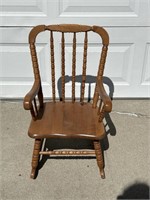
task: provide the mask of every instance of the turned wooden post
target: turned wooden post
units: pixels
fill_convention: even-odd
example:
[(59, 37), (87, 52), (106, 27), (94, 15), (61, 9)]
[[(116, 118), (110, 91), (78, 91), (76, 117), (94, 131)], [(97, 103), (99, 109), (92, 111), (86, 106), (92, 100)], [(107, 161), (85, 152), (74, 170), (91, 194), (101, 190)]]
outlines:
[(102, 178), (104, 179), (105, 178), (104, 167), (103, 157), (102, 152), (101, 145), (99, 140), (97, 141), (98, 140), (94, 141), (95, 155), (96, 153), (97, 164), (99, 168), (101, 177)]
[(50, 49), (51, 53), (51, 71), (52, 85), (52, 95), (53, 101), (54, 103), (56, 99), (55, 94), (55, 67), (54, 52), (54, 44), (53, 33), (51, 30), (50, 35), (50, 47), (51, 51)]
[(42, 139), (35, 139), (34, 147), (33, 152), (31, 166), (32, 164), (31, 176), (30, 176), (33, 180), (35, 177), (35, 176), (39, 160), (39, 154), (41, 147)]
[(72, 102), (75, 102), (75, 82), (76, 68), (76, 33), (74, 33), (73, 40), (73, 46), (72, 61)]
[[(102, 78), (104, 70), (106, 59), (107, 54), (108, 46), (103, 45), (101, 55), (99, 66), (97, 77), (97, 81), (100, 80), (102, 80)], [(93, 100), (93, 107), (96, 108), (99, 96), (97, 85), (97, 83), (96, 83), (94, 95)]]
[(62, 32), (62, 39), (61, 40), (62, 44), (62, 48), (61, 55), (62, 53), (61, 58), (62, 64), (61, 62), (62, 70), (61, 68), (62, 72), (61, 70), (62, 78), (62, 101), (65, 102), (65, 41), (64, 32)]
[(81, 99), (80, 100), (82, 104), (84, 101), (85, 86), (86, 76), (86, 71), (87, 59), (87, 55), (88, 41), (87, 32), (85, 32), (84, 47), (83, 58), (83, 62), (82, 77), (81, 92)]

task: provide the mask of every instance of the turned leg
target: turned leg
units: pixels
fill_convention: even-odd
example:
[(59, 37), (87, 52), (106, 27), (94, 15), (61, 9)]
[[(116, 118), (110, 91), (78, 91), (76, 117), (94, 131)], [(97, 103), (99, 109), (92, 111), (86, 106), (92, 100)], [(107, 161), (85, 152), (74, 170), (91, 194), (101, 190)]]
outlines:
[(32, 164), (31, 162), (32, 168), (30, 177), (33, 179), (35, 178), (36, 170), (38, 165), (39, 159), (39, 154), (41, 147), (42, 140), (40, 139), (35, 139), (34, 147), (33, 151), (32, 160)]
[(99, 168), (101, 177), (102, 178), (104, 179), (105, 178), (104, 165), (102, 152), (101, 145), (99, 140), (95, 140), (97, 141), (94, 141), (95, 155), (96, 153), (97, 164)]

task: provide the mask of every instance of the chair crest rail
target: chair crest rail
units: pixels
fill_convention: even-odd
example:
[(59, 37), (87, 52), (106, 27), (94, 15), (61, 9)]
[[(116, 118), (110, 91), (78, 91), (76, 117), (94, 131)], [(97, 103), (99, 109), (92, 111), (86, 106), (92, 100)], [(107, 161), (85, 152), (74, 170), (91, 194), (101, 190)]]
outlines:
[(59, 32), (63, 32), (67, 33), (68, 32), (72, 32), (72, 33), (92, 31), (97, 33), (101, 36), (103, 43), (103, 45), (108, 45), (109, 43), (109, 36), (105, 29), (101, 27), (97, 26), (90, 26), (75, 24), (62, 24), (58, 25), (48, 25), (50, 26), (43, 25), (39, 25), (34, 27), (31, 31), (29, 35), (29, 43), (34, 43), (37, 35), (39, 35), (37, 34), (46, 30)]

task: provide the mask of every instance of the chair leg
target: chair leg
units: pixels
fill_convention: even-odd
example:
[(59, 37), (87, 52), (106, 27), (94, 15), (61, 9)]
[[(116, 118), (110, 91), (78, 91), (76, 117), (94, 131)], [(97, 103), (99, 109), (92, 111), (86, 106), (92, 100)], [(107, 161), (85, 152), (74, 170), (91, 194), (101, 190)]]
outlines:
[(39, 160), (39, 154), (41, 147), (42, 140), (40, 139), (35, 139), (34, 147), (33, 152), (31, 166), (32, 164), (32, 168), (30, 178), (34, 179), (35, 177), (38, 164)]
[(99, 168), (101, 177), (103, 180), (105, 178), (104, 165), (103, 157), (102, 152), (101, 145), (99, 140), (95, 140), (97, 141), (94, 141), (95, 155), (96, 153), (97, 164)]

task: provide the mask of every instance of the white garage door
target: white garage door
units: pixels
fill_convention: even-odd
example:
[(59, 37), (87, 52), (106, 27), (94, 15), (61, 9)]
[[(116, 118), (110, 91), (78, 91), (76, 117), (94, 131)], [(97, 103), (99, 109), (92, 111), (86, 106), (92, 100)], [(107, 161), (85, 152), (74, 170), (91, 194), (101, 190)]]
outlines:
[[(110, 44), (105, 71), (105, 81), (108, 85), (112, 80), (114, 87), (114, 97), (150, 97), (150, 0), (75, 0), (19, 0), (1, 0), (0, 33), (1, 33), (0, 40), (0, 77), (1, 85), (0, 94), (1, 98), (22, 98), (30, 88), (33, 82), (33, 76), (28, 45), (28, 34), (32, 27), (39, 24), (48, 24), (71, 23), (94, 25), (104, 26), (110, 35)], [(50, 72), (49, 59), (49, 45), (48, 43), (49, 39), (47, 35), (39, 38), (37, 51), (40, 59), (40, 66), (43, 72), (42, 76), (44, 91), (44, 95), (48, 97), (50, 96), (50, 83), (49, 76)], [(92, 65), (97, 67), (97, 63), (95, 57), (98, 56), (99, 50), (97, 38), (93, 37), (89, 45), (89, 56), (93, 61)], [(70, 62), (71, 54), (71, 43), (68, 41), (66, 45), (66, 63)], [(82, 41), (76, 50), (80, 58)], [(59, 46), (56, 50), (56, 61), (60, 54)], [(71, 71), (69, 64), (66, 67), (66, 73)], [(93, 75), (93, 70), (89, 70), (87, 75)], [(57, 73), (56, 76), (58, 81), (61, 74)], [(69, 96), (69, 91), (68, 89), (66, 95)], [(69, 88), (71, 83), (67, 83)], [(82, 73), (78, 72), (79, 76)]]

